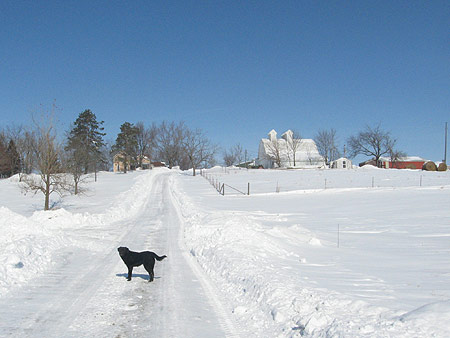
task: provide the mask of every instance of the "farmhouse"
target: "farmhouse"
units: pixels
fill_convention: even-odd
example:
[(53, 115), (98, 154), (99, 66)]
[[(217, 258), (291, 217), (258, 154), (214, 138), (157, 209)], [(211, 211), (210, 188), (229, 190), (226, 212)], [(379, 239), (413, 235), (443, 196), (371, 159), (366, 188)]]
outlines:
[[(115, 154), (113, 158), (113, 171), (116, 172), (125, 172), (129, 170), (133, 170), (136, 169), (136, 164), (134, 160), (131, 156), (127, 155), (123, 152), (118, 152), (120, 153)], [(142, 159), (141, 164), (142, 164), (141, 168), (144, 169), (151, 169), (153, 166), (150, 161), (150, 160), (147, 156), (143, 156)]]
[(261, 166), (264, 168), (312, 168), (325, 167), (324, 158), (319, 154), (315, 142), (311, 139), (294, 139), (292, 130), (287, 131), (281, 136), (281, 140), (277, 138), (277, 133), (275, 130), (271, 130), (268, 135), (268, 139), (261, 139), (258, 152), (258, 158), (256, 161), (256, 166)]
[(113, 171), (116, 172), (125, 172), (129, 170), (130, 170), (131, 157), (122, 152), (119, 153), (115, 154), (113, 158)]

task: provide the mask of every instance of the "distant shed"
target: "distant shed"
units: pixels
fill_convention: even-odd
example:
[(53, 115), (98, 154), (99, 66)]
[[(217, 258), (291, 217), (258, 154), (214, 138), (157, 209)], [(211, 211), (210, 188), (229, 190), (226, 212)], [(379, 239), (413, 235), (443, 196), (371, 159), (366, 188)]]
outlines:
[(166, 166), (165, 162), (155, 161), (153, 162), (151, 162), (152, 167), (156, 168), (157, 167), (166, 167)]
[(352, 164), (351, 160), (342, 157), (330, 163), (330, 168), (335, 169), (350, 169), (352, 168)]

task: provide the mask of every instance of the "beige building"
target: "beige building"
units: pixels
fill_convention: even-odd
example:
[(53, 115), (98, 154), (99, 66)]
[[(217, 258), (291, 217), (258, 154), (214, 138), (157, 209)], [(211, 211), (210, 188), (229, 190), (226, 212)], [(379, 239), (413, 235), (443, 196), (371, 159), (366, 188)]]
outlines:
[[(125, 172), (131, 170), (135, 170), (137, 166), (137, 163), (133, 160), (131, 156), (126, 155), (124, 152), (121, 152), (114, 155), (113, 160), (113, 171), (116, 172)], [(141, 169), (151, 169), (154, 167), (153, 166), (150, 160), (147, 156), (143, 156), (142, 159), (142, 164)], [(125, 166), (125, 162), (126, 164), (126, 169)]]

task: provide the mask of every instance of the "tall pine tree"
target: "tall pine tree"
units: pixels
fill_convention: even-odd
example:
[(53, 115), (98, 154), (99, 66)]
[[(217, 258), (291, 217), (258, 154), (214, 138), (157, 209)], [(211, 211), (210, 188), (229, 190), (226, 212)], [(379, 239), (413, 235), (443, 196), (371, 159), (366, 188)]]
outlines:
[(21, 163), (22, 163), (14, 141), (10, 140), (8, 145), (7, 152), (10, 163), (10, 176), (14, 175), (21, 172), (22, 167)]
[(101, 150), (105, 145), (103, 138), (106, 134), (102, 132), (105, 129), (101, 126), (105, 121), (97, 121), (95, 114), (90, 110), (88, 109), (81, 113), (80, 113), (68, 135), (68, 141), (65, 148), (70, 154), (70, 159), (73, 163), (73, 166), (82, 170), (84, 174), (91, 172), (96, 168), (98, 163), (104, 160)]
[(137, 161), (138, 153), (138, 128), (129, 122), (126, 122), (121, 125), (120, 130), (121, 130), (117, 137), (116, 142), (112, 148), (112, 152), (116, 155), (119, 155), (119, 159), (123, 162), (124, 166), (124, 172), (132, 166), (136, 165)]

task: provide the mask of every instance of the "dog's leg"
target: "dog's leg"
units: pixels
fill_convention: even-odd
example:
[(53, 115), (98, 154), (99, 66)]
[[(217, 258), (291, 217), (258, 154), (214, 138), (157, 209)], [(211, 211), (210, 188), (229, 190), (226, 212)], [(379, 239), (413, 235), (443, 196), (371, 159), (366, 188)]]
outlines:
[(149, 274), (149, 282), (152, 282), (154, 279), (154, 266), (155, 262), (153, 261), (154, 262), (149, 262), (145, 264), (144, 263), (144, 268), (146, 269)]
[(128, 275), (127, 280), (130, 281), (131, 281), (133, 267), (131, 266), (132, 267), (128, 267)]

